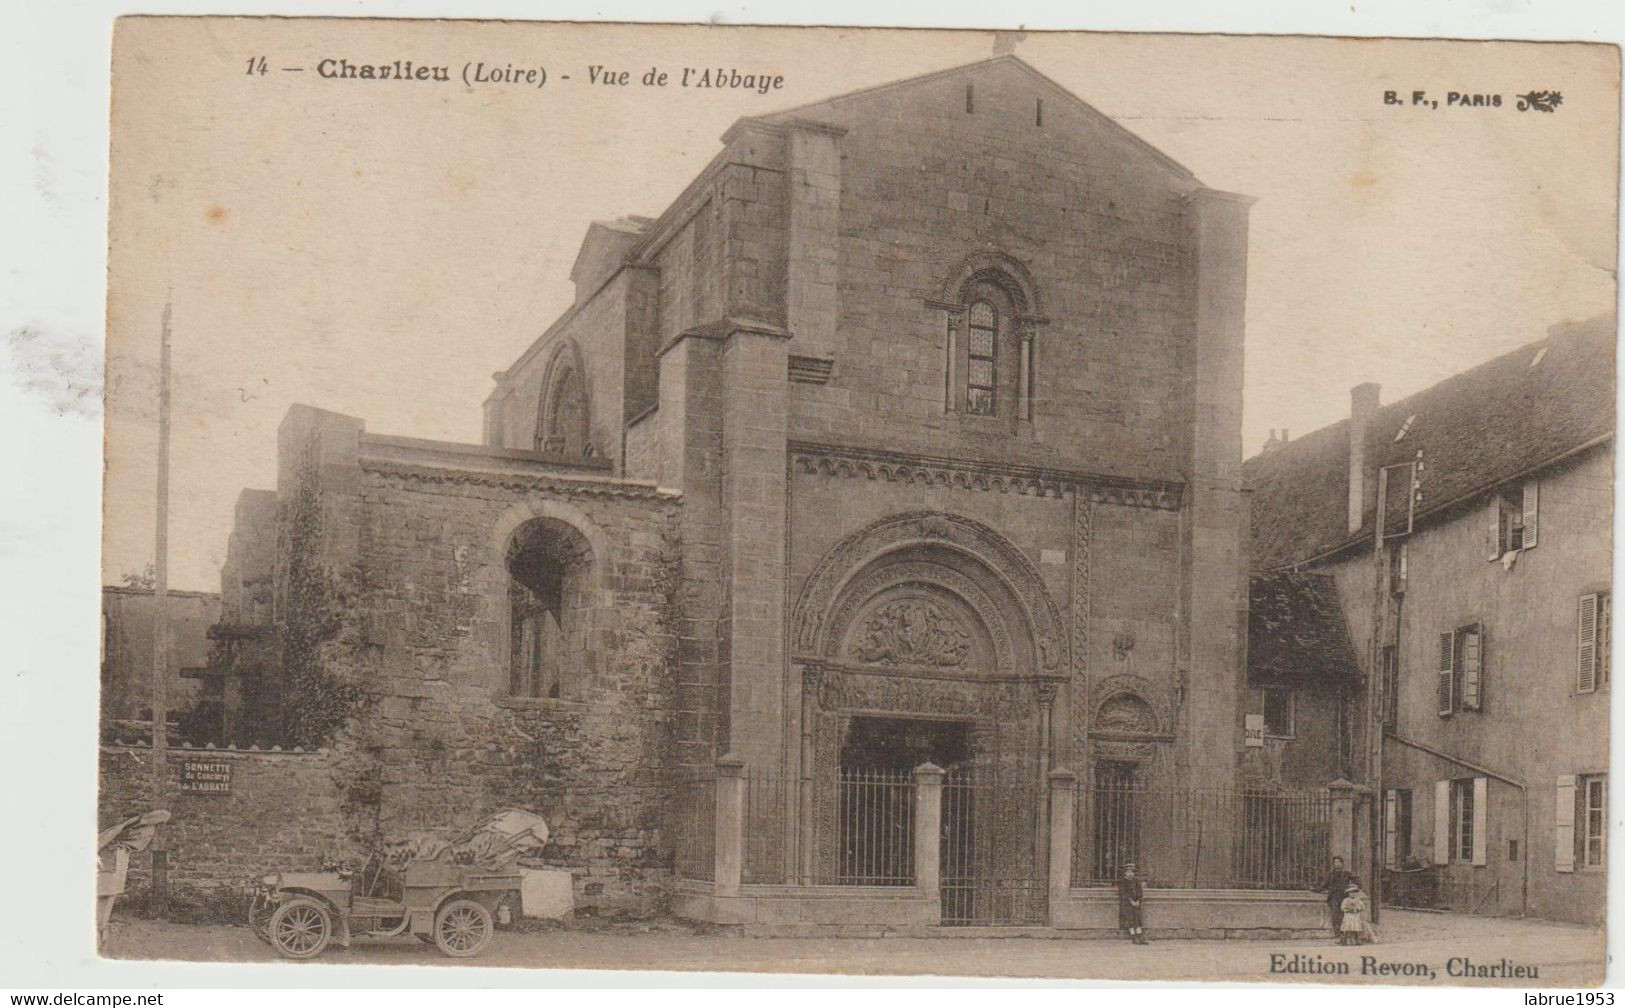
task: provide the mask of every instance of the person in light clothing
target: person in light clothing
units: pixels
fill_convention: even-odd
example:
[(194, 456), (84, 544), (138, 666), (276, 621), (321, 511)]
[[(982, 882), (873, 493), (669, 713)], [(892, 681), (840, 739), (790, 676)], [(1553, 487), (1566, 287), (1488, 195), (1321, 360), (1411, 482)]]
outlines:
[(1339, 944), (1353, 945), (1369, 943), (1368, 930), (1369, 902), (1358, 884), (1351, 883), (1347, 888), (1341, 907), (1342, 914), (1340, 924)]

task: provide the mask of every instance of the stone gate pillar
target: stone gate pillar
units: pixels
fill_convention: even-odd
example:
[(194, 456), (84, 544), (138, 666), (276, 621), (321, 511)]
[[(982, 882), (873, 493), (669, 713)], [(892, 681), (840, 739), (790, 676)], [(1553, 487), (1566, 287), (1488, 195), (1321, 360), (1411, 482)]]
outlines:
[(924, 895), (937, 896), (940, 888), (940, 840), (944, 770), (929, 762), (916, 767), (913, 773), (915, 788), (914, 831), (914, 856), (915, 886)]
[(1369, 819), (1371, 794), (1367, 787), (1339, 778), (1327, 785), (1331, 797), (1328, 862), (1321, 870), (1328, 870), (1331, 857), (1342, 857), (1347, 868), (1358, 878), (1367, 894), (1374, 897), (1377, 881), (1372, 874), (1377, 868), (1371, 856)]
[(1048, 774), (1049, 792), (1048, 796), (1049, 818), (1048, 843), (1048, 887), (1051, 907), (1065, 899), (1070, 888), (1075, 825), (1075, 798), (1076, 776), (1071, 770), (1057, 768)]
[(745, 762), (732, 755), (725, 755), (716, 761), (716, 775), (714, 858), (714, 893), (720, 896), (738, 895), (742, 874), (743, 847), (742, 840), (745, 797)]

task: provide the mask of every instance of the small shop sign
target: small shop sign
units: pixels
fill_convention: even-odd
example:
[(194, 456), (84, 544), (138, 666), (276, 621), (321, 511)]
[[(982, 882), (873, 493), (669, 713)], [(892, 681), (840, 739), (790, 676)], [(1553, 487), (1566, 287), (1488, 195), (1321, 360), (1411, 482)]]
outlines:
[(1244, 747), (1264, 747), (1264, 718), (1262, 714), (1246, 714), (1244, 725)]

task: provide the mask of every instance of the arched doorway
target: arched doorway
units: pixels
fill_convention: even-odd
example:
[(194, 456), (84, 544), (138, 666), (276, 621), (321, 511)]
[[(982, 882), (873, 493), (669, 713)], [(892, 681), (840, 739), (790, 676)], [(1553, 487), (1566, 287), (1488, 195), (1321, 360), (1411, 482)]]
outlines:
[(1046, 914), (1043, 825), (1059, 635), (1054, 607), (1020, 552), (987, 527), (955, 515), (927, 514), (889, 518), (845, 540), (825, 557), (802, 591), (795, 614), (797, 658), (803, 674), (802, 734), (801, 873), (810, 880), (850, 884), (910, 884), (912, 846), (897, 839), (913, 828), (902, 800), (910, 793), (912, 768), (928, 762), (945, 769), (940, 865), (945, 924), (1041, 923)]

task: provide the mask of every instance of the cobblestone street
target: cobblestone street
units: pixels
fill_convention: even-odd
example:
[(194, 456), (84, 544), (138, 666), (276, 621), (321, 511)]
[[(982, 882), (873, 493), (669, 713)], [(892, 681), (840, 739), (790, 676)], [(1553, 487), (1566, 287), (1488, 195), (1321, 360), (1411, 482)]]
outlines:
[[(1547, 922), (1388, 910), (1380, 927), (1381, 944), (1343, 949), (1326, 940), (1166, 940), (1142, 948), (1115, 941), (984, 937), (853, 939), (753, 938), (693, 933), (675, 925), (596, 925), (592, 928), (499, 933), (481, 957), (459, 963), (416, 941), (358, 942), (348, 950), (332, 947), (317, 963), (356, 965), (425, 964), (604, 970), (638, 968), (679, 971), (713, 970), (758, 972), (1030, 977), (1184, 981), (1380, 982), (1423, 985), (1468, 983), (1519, 988), (1596, 986), (1602, 980), (1603, 936), (1599, 929)], [(184, 925), (125, 919), (113, 923), (104, 954), (114, 958), (268, 962), (277, 957), (245, 927)], [(1527, 979), (1452, 978), (1447, 974), (1452, 958), (1491, 968), (1503, 962), (1538, 969), (1538, 977)], [(1431, 969), (1433, 978), (1394, 972), (1385, 977), (1361, 972), (1364, 956), (1392, 970)], [(1347, 976), (1309, 971), (1331, 963), (1348, 965)]]

